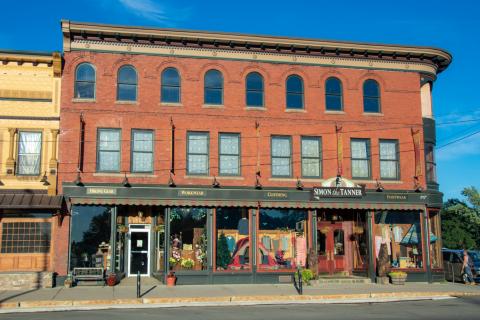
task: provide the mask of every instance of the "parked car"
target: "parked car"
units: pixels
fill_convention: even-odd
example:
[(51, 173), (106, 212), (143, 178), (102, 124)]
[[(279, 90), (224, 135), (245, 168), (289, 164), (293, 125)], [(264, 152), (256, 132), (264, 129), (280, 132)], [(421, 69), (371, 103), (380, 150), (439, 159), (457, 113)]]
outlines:
[[(463, 261), (463, 250), (442, 249), (444, 272), (445, 270), (445, 279), (448, 281), (461, 282), (466, 283), (466, 277), (462, 271)], [(480, 253), (473, 251), (468, 251), (471, 263), (471, 268), (475, 283), (476, 282), (480, 282)]]

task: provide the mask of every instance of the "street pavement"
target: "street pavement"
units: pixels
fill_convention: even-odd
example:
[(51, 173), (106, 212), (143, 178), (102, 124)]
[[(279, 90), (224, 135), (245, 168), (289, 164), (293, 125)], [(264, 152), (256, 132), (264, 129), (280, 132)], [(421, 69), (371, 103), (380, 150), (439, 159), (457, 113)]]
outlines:
[(357, 320), (368, 319), (372, 320), (379, 319), (433, 319), (437, 320), (450, 319), (480, 319), (480, 297), (466, 297), (462, 298), (451, 298), (443, 300), (431, 300), (403, 302), (394, 302), (369, 304), (323, 305), (314, 304), (300, 305), (275, 305), (253, 306), (206, 307), (145, 309), (121, 309), (87, 311), (43, 312), (23, 314), (6, 314), (0, 315), (1, 320), (58, 320), (62, 319), (75, 320), (104, 320), (108, 319), (123, 320), (147, 320), (151, 319), (160, 320), (195, 320), (199, 319), (214, 320), (264, 320), (343, 319), (353, 319)]

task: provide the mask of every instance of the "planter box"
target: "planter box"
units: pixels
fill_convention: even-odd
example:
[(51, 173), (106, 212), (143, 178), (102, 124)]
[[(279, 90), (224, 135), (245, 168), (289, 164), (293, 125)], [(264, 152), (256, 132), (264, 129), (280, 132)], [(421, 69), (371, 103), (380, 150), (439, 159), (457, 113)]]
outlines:
[(391, 283), (395, 285), (404, 285), (406, 280), (407, 276), (403, 276), (399, 277), (390, 277), (391, 279)]

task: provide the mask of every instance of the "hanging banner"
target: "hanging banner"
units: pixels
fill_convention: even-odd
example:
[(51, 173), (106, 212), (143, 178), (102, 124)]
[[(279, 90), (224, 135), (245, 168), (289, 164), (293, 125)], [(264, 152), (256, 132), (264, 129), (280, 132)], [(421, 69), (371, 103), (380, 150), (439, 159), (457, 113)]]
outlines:
[(343, 170), (343, 146), (342, 131), (341, 133), (342, 128), (337, 125), (335, 125), (336, 136), (337, 140), (337, 174), (338, 176), (342, 176)]
[(420, 155), (420, 142), (421, 144), (420, 135), (420, 130), (414, 130), (412, 127), (411, 131), (413, 142), (414, 149), (415, 171), (415, 177), (418, 177), (422, 175), (422, 169)]

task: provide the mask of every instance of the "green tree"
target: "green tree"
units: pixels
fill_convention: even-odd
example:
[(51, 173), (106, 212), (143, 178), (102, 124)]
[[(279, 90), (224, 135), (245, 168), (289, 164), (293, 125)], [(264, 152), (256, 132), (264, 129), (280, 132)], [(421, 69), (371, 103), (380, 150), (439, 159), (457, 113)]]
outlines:
[(221, 233), (218, 239), (217, 246), (217, 253), (216, 262), (217, 268), (222, 268), (225, 270), (230, 262), (231, 259), (226, 237), (225, 237), (224, 233)]
[(446, 202), (441, 212), (442, 222), (443, 246), (449, 248), (456, 249), (469, 248), (467, 249), (480, 248), (480, 195), (475, 187), (464, 188), (462, 193), (466, 198), (466, 202), (455, 199), (451, 199)]

